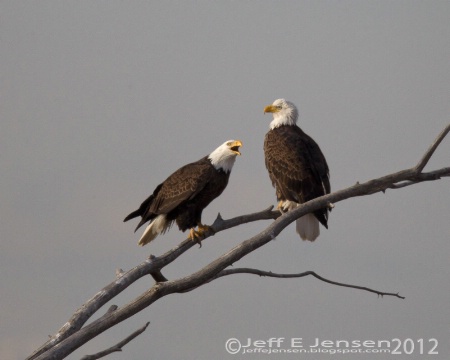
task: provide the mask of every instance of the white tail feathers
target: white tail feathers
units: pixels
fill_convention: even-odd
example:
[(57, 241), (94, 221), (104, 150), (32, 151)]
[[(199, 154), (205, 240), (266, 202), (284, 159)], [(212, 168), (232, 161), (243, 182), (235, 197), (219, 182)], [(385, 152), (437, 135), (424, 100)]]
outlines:
[[(308, 214), (296, 220), (296, 230), (297, 232), (303, 240), (314, 241), (318, 237), (320, 233), (319, 222), (316, 217), (312, 214)], [(299, 204), (295, 202), (286, 200), (288, 201), (283, 201), (282, 208), (285, 212), (296, 208)]]
[(156, 238), (159, 234), (164, 232), (168, 227), (170, 224), (167, 223), (165, 215), (159, 215), (154, 219), (152, 220), (145, 230), (138, 243), (138, 245), (143, 246), (147, 244)]
[(313, 241), (320, 235), (319, 222), (314, 215), (310, 213), (296, 220), (296, 231), (304, 241), (305, 240)]

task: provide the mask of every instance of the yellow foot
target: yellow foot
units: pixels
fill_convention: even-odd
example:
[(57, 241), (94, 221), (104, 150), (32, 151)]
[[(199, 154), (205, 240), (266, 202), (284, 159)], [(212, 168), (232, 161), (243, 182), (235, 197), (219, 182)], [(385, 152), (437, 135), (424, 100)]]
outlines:
[(198, 224), (198, 232), (200, 232), (203, 236), (206, 233), (211, 232), (212, 234), (216, 234), (215, 233), (214, 229), (210, 226), (201, 224)]
[(284, 208), (283, 209), (284, 203), (284, 201), (280, 200), (278, 203), (278, 204), (276, 209), (280, 211), (281, 213), (285, 213), (286, 212)]
[(197, 232), (194, 228), (191, 228), (189, 234), (188, 238), (193, 241), (194, 241), (200, 245), (200, 247), (202, 246), (201, 241), (205, 238), (205, 234), (209, 232), (215, 233), (215, 232), (212, 227), (198, 223), (198, 228)]
[(279, 201), (276, 208), (277, 210), (281, 210), (282, 209), (283, 201)]

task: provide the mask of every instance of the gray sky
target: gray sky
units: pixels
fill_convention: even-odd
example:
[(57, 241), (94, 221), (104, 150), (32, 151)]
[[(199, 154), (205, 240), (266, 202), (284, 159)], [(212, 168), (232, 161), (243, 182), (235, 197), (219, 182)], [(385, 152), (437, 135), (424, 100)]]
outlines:
[[(133, 233), (136, 223), (122, 223), (123, 217), (136, 208), (161, 181), (180, 166), (204, 156), (231, 137), (243, 141), (242, 156), (237, 159), (227, 190), (204, 211), (203, 220), (210, 224), (219, 211), (226, 218), (260, 210), (277, 202), (264, 165), (262, 146), (271, 116), (263, 114), (263, 107), (281, 96), (296, 103), (300, 112), (299, 125), (319, 143), (329, 163), (333, 191), (414, 165), (450, 119), (450, 3), (446, 1), (269, 1), (225, 2), (193, 1), (166, 2), (154, 1), (41, 2), (5, 1), (0, 2), (0, 114), (0, 228), (1, 234), (0, 359), (23, 359), (61, 327), (81, 304), (114, 279), (116, 267), (128, 270), (151, 254), (160, 255), (185, 238), (176, 228), (142, 249), (136, 244), (141, 232)], [(305, 344), (320, 339), (343, 340), (425, 339), (424, 351), (430, 350), (429, 338), (438, 339), (439, 358), (447, 358), (450, 352), (449, 262), (450, 248), (450, 195), (448, 179), (337, 203), (326, 229), (315, 243), (300, 242), (292, 224), (277, 239), (234, 265), (288, 273), (311, 270), (332, 279), (405, 295), (406, 301), (337, 287), (312, 279), (276, 280), (243, 275), (224, 278), (187, 294), (169, 296), (76, 351), (71, 360), (110, 346), (151, 320), (148, 330), (111, 359), (169, 359), (254, 358), (258, 355), (230, 355), (224, 350), (227, 339), (303, 338)], [(265, 227), (268, 221), (238, 227), (209, 239), (201, 249), (195, 247), (163, 271), (171, 279), (193, 272)], [(428, 170), (449, 166), (450, 141), (448, 137), (431, 160)], [(151, 279), (144, 278), (112, 302), (120, 306), (151, 286)], [(417, 344), (413, 354), (395, 359), (422, 359)], [(381, 359), (380, 355), (366, 355), (357, 358)], [(295, 359), (299, 356), (279, 355), (279, 359)]]

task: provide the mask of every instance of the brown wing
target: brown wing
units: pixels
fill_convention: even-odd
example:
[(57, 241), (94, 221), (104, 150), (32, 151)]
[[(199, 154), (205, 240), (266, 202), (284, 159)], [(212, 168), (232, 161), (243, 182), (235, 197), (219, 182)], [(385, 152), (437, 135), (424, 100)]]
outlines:
[(212, 167), (206, 156), (196, 162), (188, 164), (177, 170), (162, 183), (157, 186), (153, 193), (141, 204), (139, 208), (128, 215), (123, 221), (127, 221), (138, 216), (142, 217), (135, 230), (135, 231), (145, 223), (151, 220), (160, 214), (167, 214), (185, 201), (192, 198), (202, 190), (210, 180), (212, 175)]
[(319, 147), (312, 138), (307, 135), (297, 126), (282, 126), (269, 131), (266, 136), (264, 146), (266, 167), (268, 168), (270, 178), (277, 191), (277, 196), (279, 200), (289, 200), (302, 203), (330, 192), (329, 171), (326, 161)]
[(210, 179), (211, 175), (211, 166), (206, 157), (196, 162), (188, 164), (177, 170), (164, 181), (160, 190), (148, 210), (148, 212), (155, 214), (166, 214), (168, 213), (187, 200), (192, 198), (203, 189)]

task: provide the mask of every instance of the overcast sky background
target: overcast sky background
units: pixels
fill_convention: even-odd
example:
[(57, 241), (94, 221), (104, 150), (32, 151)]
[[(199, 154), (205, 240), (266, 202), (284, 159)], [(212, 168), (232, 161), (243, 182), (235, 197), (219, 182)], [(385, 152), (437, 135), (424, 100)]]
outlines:
[[(135, 1), (57, 2), (0, 1), (0, 113), (0, 242), (0, 359), (23, 359), (55, 333), (80, 305), (115, 278), (115, 268), (130, 269), (152, 254), (160, 255), (186, 238), (176, 227), (143, 249), (136, 244), (142, 232), (132, 233), (137, 222), (123, 223), (123, 217), (133, 210), (174, 170), (207, 154), (228, 139), (241, 139), (244, 145), (225, 192), (204, 211), (203, 222), (211, 224), (219, 211), (226, 218), (257, 211), (277, 202), (265, 168), (262, 145), (272, 115), (263, 115), (263, 107), (281, 96), (297, 104), (300, 114), (299, 125), (319, 143), (330, 166), (332, 191), (415, 165), (450, 117), (450, 3), (446, 1), (222, 1)], [(314, 243), (300, 241), (292, 224), (278, 238), (234, 265), (289, 274), (312, 270), (327, 278), (406, 296), (405, 300), (329, 285), (312, 278), (281, 280), (245, 275), (228, 276), (189, 293), (168, 296), (77, 350), (68, 359), (75, 359), (108, 348), (151, 320), (148, 330), (109, 359), (250, 359), (257, 355), (229, 355), (225, 350), (226, 339), (302, 338), (307, 345), (316, 339), (357, 340), (424, 339), (424, 351), (430, 350), (429, 337), (438, 339), (439, 360), (450, 355), (450, 202), (449, 179), (336, 203), (328, 227)], [(271, 223), (264, 220), (215, 235), (200, 249), (196, 246), (163, 271), (171, 280), (197, 270)], [(426, 169), (432, 170), (450, 165), (450, 138), (445, 139)], [(151, 286), (153, 280), (145, 277), (112, 302), (121, 306)], [(415, 353), (395, 359), (423, 359), (416, 345)], [(380, 355), (356, 355), (365, 359), (382, 359)], [(279, 355), (280, 360), (306, 357)], [(318, 360), (326, 355), (307, 356)]]

